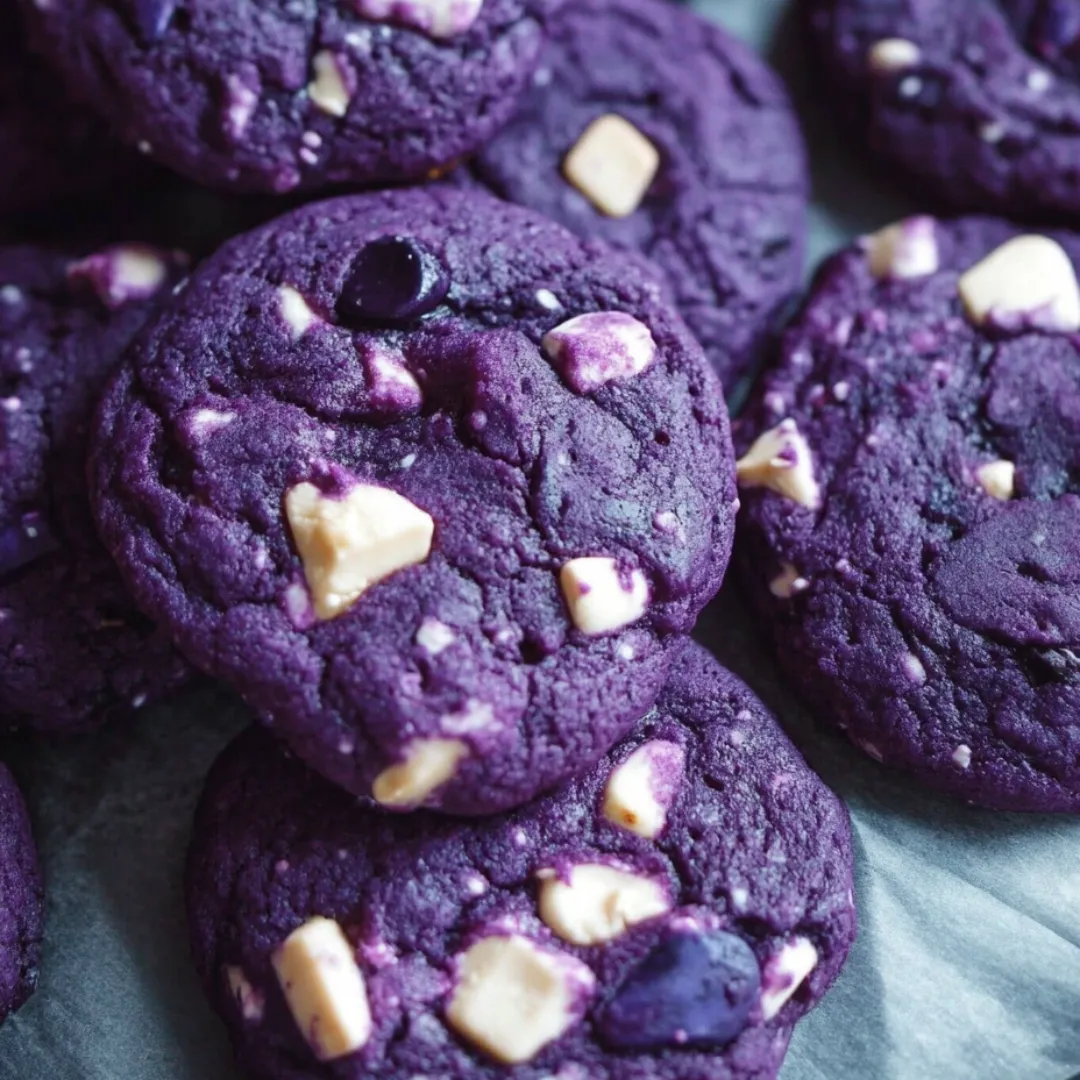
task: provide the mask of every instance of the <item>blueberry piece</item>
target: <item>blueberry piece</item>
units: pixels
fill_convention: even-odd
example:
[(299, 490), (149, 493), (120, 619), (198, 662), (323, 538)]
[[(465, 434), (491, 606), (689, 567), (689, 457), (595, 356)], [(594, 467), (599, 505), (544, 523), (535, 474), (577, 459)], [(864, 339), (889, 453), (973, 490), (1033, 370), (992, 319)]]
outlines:
[(178, 4), (179, 0), (133, 0), (134, 19), (141, 37), (145, 43), (151, 44), (159, 40), (166, 33)]
[(402, 324), (416, 320), (437, 308), (449, 291), (450, 281), (445, 268), (439, 259), (413, 238), (396, 236), (383, 238), (369, 243), (357, 255), (348, 274), (337, 304), (338, 313), (345, 322)]
[(615, 1048), (636, 1050), (655, 1049), (671, 1046), (718, 1046), (729, 1042), (743, 1031), (760, 991), (760, 970), (754, 953), (741, 938), (724, 932), (674, 934), (657, 945), (631, 973), (613, 999), (607, 1005), (598, 1024), (605, 1040)]
[(0, 531), (0, 579), (58, 549), (60, 544), (42, 517), (36, 513), (25, 514), (15, 525)]

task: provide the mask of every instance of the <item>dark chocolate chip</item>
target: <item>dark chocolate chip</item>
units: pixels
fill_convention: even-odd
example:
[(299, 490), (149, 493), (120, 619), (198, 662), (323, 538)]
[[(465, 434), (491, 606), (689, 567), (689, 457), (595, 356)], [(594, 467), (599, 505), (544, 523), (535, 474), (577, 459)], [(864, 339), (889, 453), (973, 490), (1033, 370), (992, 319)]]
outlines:
[(180, 0), (133, 0), (134, 18), (140, 35), (145, 43), (151, 44), (159, 40), (168, 29)]
[(356, 257), (347, 277), (337, 304), (338, 315), (347, 323), (403, 324), (414, 321), (436, 309), (445, 298), (450, 288), (449, 276), (440, 260), (412, 237), (386, 237), (366, 245)]
[(760, 991), (760, 970), (754, 953), (741, 938), (726, 932), (697, 933), (680, 931), (658, 944), (634, 970), (603, 1012), (598, 1026), (607, 1043), (619, 1049), (643, 1050), (679, 1046), (718, 1046), (728, 1043), (743, 1031)]
[(25, 514), (15, 525), (0, 531), (0, 579), (58, 549), (60, 544), (42, 516), (36, 513)]

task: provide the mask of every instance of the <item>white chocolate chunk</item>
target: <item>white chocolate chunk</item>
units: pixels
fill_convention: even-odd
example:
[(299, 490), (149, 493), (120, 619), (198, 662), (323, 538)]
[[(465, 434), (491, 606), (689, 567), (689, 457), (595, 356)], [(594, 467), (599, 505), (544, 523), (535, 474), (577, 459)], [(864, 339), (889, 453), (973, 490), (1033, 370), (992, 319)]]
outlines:
[(465, 31), (475, 22), (482, 8), (483, 0), (353, 0), (358, 12), (363, 17), (379, 22), (394, 21), (415, 28), (436, 39), (448, 39)]
[(612, 558), (596, 556), (574, 559), (563, 565), (560, 574), (560, 584), (574, 625), (585, 634), (598, 635), (622, 628), (640, 619), (647, 609), (649, 598), (649, 586), (642, 572), (636, 569), (630, 572), (628, 588), (621, 579), (616, 561)]
[(289, 490), (285, 498), (285, 512), (301, 559), (317, 617), (322, 620), (333, 619), (349, 609), (367, 589), (398, 571), (423, 562), (430, 554), (435, 524), (430, 516), (393, 490), (360, 483), (341, 498), (328, 497), (311, 483), (302, 483)]
[(1006, 329), (1036, 328), (1054, 332), (1069, 333), (1080, 331), (1080, 289), (1072, 262), (1060, 244), (1050, 238), (1034, 235), (1015, 237), (998, 248), (964, 274), (959, 281), (958, 290), (969, 320), (976, 325), (990, 324)]
[(447, 1021), (460, 1035), (505, 1065), (519, 1064), (531, 1060), (544, 1047), (561, 1036), (580, 1019), (583, 1003), (595, 988), (595, 979), (588, 967), (572, 957), (548, 951), (520, 934), (483, 938), (458, 958), (458, 981), (446, 1010)]
[(612, 771), (605, 787), (603, 814), (612, 824), (647, 839), (655, 839), (666, 827), (667, 813), (675, 799), (685, 771), (685, 752), (677, 743), (661, 740), (653, 740), (640, 747)]
[(542, 871), (538, 902), (540, 917), (560, 938), (572, 944), (586, 946), (606, 943), (622, 935), (629, 927), (666, 913), (671, 909), (671, 899), (661, 883), (651, 878), (604, 864), (580, 864), (569, 870), (568, 881), (559, 880), (553, 871)]
[(415, 636), (416, 643), (432, 656), (437, 656), (454, 642), (455, 636), (450, 627), (433, 617), (425, 617), (418, 629)]
[(818, 964), (818, 954), (814, 945), (806, 938), (796, 937), (783, 946), (779, 951), (767, 961), (762, 976), (762, 989), (760, 1001), (762, 1019), (767, 1022), (774, 1018)]
[(579, 393), (591, 393), (610, 382), (630, 380), (644, 371), (655, 361), (657, 347), (649, 327), (629, 314), (615, 311), (605, 311), (584, 314), (571, 319), (550, 330), (542, 340), (543, 351), (573, 389)]
[(345, 116), (352, 96), (347, 87), (339, 64), (333, 53), (328, 50), (321, 50), (312, 57), (313, 80), (308, 84), (308, 95), (313, 104), (322, 111), (332, 116), (339, 117)]
[(415, 740), (407, 747), (404, 760), (386, 769), (375, 778), (372, 791), (375, 800), (385, 807), (404, 808), (419, 806), (435, 791), (453, 777), (461, 760), (468, 755), (468, 746), (459, 739), (432, 738)]
[(265, 1004), (263, 995), (253, 987), (242, 968), (230, 965), (225, 968), (226, 977), (230, 992), (240, 1011), (243, 1018), (247, 1021), (253, 1023), (258, 1023), (263, 1017)]
[(934, 219), (924, 216), (907, 218), (865, 238), (864, 242), (869, 268), (875, 278), (906, 280), (928, 276), (937, 272), (940, 265), (940, 256)]
[(900, 38), (881, 39), (871, 47), (868, 54), (868, 63), (871, 70), (880, 74), (894, 74), (918, 65), (922, 58), (921, 50), (914, 42)]
[(293, 286), (283, 285), (278, 289), (279, 303), (279, 309), (282, 317), (290, 329), (294, 340), (302, 337), (316, 322), (320, 321), (303, 296)]
[(339, 925), (332, 920), (316, 916), (295, 930), (273, 954), (272, 963), (290, 1010), (299, 1029), (320, 1061), (330, 1061), (349, 1055), (365, 1045), (371, 1035), (372, 1023), (364, 978), (356, 962), (353, 950)]
[(981, 466), (976, 473), (977, 480), (987, 494), (996, 499), (1004, 501), (1010, 500), (1015, 492), (1015, 464), (1005, 460), (999, 460)]
[(969, 768), (972, 760), (972, 752), (970, 747), (965, 744), (960, 744), (956, 748), (951, 756), (954, 763), (960, 768), (965, 770)]
[(809, 587), (809, 583), (806, 578), (802, 577), (797, 568), (790, 564), (784, 563), (781, 568), (781, 572), (769, 582), (769, 589), (772, 595), (780, 599), (788, 599)]
[(786, 419), (779, 425), (761, 435), (736, 465), (738, 484), (747, 487), (765, 487), (807, 508), (816, 508), (820, 503), (820, 488), (813, 475), (813, 463), (809, 447), (793, 419)]
[(619, 115), (607, 114), (593, 120), (564, 159), (563, 172), (567, 180), (603, 214), (615, 218), (627, 217), (636, 211), (657, 174), (660, 162), (659, 150), (635, 127)]

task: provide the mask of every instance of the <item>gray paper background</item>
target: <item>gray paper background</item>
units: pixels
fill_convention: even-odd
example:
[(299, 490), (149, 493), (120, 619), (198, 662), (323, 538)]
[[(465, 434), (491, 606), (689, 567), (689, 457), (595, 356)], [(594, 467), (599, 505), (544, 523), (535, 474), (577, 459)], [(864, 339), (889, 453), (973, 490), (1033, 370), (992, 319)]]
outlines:
[[(851, 807), (857, 850), (861, 934), (845, 972), (826, 1001), (799, 1026), (782, 1080), (1066, 1080), (1080, 1073), (1080, 820), (988, 814), (914, 791), (827, 732), (818, 731), (782, 687), (731, 586), (703, 619), (698, 635), (772, 704), (811, 761)], [(0, 1080), (236, 1080), (223, 1031), (204, 1003), (188, 962), (180, 879), (191, 814), (207, 769), (224, 742), (247, 723), (244, 710), (222, 689), (203, 684), (175, 701), (95, 736), (51, 745), (19, 740), (3, 748), (31, 803), (48, 885), (48, 931), (41, 985), (34, 999), (0, 1031)], [(811, 103), (806, 120), (815, 161), (814, 260), (844, 240), (913, 210), (843, 147), (825, 111)], [(798, 36), (781, 0), (710, 0), (700, 7), (763, 50), (788, 78), (798, 101), (806, 102), (813, 74), (800, 60)]]

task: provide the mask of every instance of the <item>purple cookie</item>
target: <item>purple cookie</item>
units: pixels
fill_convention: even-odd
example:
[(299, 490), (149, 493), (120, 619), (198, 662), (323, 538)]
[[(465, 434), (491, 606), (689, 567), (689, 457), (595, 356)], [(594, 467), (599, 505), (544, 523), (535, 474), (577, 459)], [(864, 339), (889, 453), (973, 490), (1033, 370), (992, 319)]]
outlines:
[(916, 217), (876, 234), (826, 263), (803, 313), (786, 337), (779, 367), (765, 380), (738, 436), (741, 497), (739, 547), (747, 581), (789, 677), (869, 755), (940, 789), (988, 807), (1039, 811), (1080, 812), (1080, 336), (1080, 293), (1076, 277), (1080, 237), (1025, 236), (1000, 220), (973, 218), (947, 223)]
[(112, 712), (138, 706), (180, 683), (184, 666), (129, 599), (112, 562), (94, 534), (85, 477), (87, 427), (98, 396), (125, 347), (144, 322), (151, 306), (148, 299), (175, 276), (168, 261), (150, 248), (123, 244), (79, 261), (29, 246), (0, 249), (0, 722), (52, 731), (81, 729), (95, 725)]
[(751, 50), (702, 17), (663, 0), (582, 0), (565, 8), (551, 26), (551, 39), (530, 93), (509, 126), (484, 149), (473, 165), (471, 174), (500, 196), (543, 212), (579, 234), (650, 256), (666, 273), (684, 316), (729, 390), (754, 364), (779, 312), (801, 281), (808, 181), (803, 141), (782, 83)]
[(6, 768), (0, 763), (0, 1023), (27, 1000), (36, 988), (44, 923), (43, 891), (35, 847), (25, 805), (13, 778)]
[(584, 777), (514, 813), (466, 823), (430, 815), (388, 816), (328, 785), (255, 729), (240, 737), (215, 764), (198, 813), (186, 880), (193, 953), (208, 997), (229, 1028), (241, 1069), (252, 1080), (291, 1080), (436, 1077), (446, 1080), (541, 1080), (768, 1080), (778, 1072), (793, 1026), (830, 987), (855, 936), (851, 837), (844, 807), (810, 770), (762, 703), (697, 645), (685, 646), (669, 684), (641, 728)]
[(351, 0), (349, 4), (302, 3), (286, 0), (78, 0), (57, 5), (27, 0), (22, 4), (34, 44), (130, 143), (199, 183), (241, 191), (282, 192), (421, 177), (477, 149), (509, 118), (536, 65), (548, 16), (563, 0)]
[(1080, 206), (1077, 161), (1080, 156), (1080, 11), (1074, 0), (905, 0), (888, 4), (875, 0), (804, 0), (830, 95), (830, 107), (845, 117), (871, 152), (887, 166), (907, 173), (926, 197), (959, 212), (985, 211), (1027, 220), (1075, 221)]
[(579, 240), (552, 222), (484, 194), (441, 187), (357, 196), (305, 207), (228, 244), (205, 263), (140, 344), (103, 402), (93, 464), (100, 527), (143, 609), (164, 623), (193, 663), (232, 684), (309, 764), (343, 786), (402, 810), (422, 804), (468, 815), (507, 809), (590, 766), (651, 706), (665, 678), (670, 644), (689, 629), (722, 580), (733, 530), (735, 486), (726, 413), (718, 381), (655, 277), (599, 243)]
[(0, 217), (48, 202), (104, 191), (105, 186), (133, 166), (128, 155), (113, 145), (99, 122), (68, 99), (47, 67), (25, 53), (16, 12), (12, 4), (0, 4), (0, 162)]

